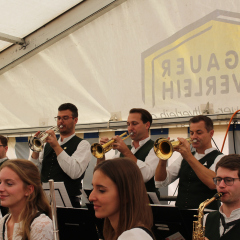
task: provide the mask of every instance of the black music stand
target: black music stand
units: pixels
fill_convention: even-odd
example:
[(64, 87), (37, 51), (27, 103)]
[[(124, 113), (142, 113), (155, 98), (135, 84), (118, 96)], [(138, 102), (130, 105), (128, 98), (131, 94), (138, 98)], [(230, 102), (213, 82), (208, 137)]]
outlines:
[(151, 205), (153, 214), (154, 224), (153, 231), (157, 240), (164, 240), (168, 238), (170, 236), (174, 234), (181, 234), (183, 238), (178, 238), (176, 239), (183, 240), (181, 239), (190, 240), (192, 239), (191, 231), (193, 226), (193, 222), (191, 222), (191, 227), (188, 223), (186, 224), (180, 211), (177, 207), (171, 206), (170, 206)]
[(57, 207), (57, 217), (58, 221), (59, 237), (61, 240), (80, 239), (84, 239), (99, 240), (98, 235), (95, 223), (88, 209), (78, 208), (67, 208)]

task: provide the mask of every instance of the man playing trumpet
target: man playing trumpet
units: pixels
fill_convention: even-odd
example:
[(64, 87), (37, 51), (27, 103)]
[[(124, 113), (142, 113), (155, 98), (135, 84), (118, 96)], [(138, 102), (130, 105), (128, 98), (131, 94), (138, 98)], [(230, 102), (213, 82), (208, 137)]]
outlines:
[(81, 182), (84, 176), (86, 169), (91, 158), (90, 146), (89, 142), (80, 138), (75, 135), (75, 126), (78, 120), (78, 110), (76, 106), (70, 103), (63, 103), (58, 109), (58, 116), (55, 118), (57, 122), (57, 127), (59, 128), (60, 136), (58, 140), (53, 130), (47, 130), (48, 135), (44, 149), (40, 154), (37, 152), (33, 152), (30, 160), (40, 169), (42, 182), (48, 182), (49, 179), (52, 179), (56, 182), (64, 182), (67, 191), (71, 201), (73, 207), (80, 207), (79, 198), (76, 196), (80, 195), (80, 189), (83, 187)]
[[(208, 198), (211, 198), (216, 192), (216, 187), (212, 180), (216, 175), (214, 171), (217, 163), (223, 155), (218, 151), (212, 147), (211, 140), (214, 133), (212, 120), (208, 116), (199, 115), (190, 119), (190, 136), (193, 141), (192, 145), (196, 150), (196, 152), (191, 152), (189, 143), (186, 139), (178, 138), (181, 144), (173, 149), (182, 155), (174, 161), (171, 165), (167, 167), (167, 161), (160, 159), (156, 170), (155, 179), (155, 183), (156, 187), (165, 187), (179, 178), (179, 186), (176, 206), (183, 209), (198, 208), (199, 204)], [(217, 209), (218, 205), (216, 201), (207, 206), (211, 209)]]
[[(156, 168), (158, 163), (158, 159), (153, 150), (154, 141), (151, 140), (149, 136), (149, 129), (152, 123), (152, 116), (147, 110), (139, 108), (134, 108), (130, 110), (127, 122), (128, 127), (128, 131), (132, 140), (131, 146), (127, 146), (122, 139), (118, 136), (113, 137), (114, 140), (113, 145), (113, 149), (117, 149), (118, 153), (113, 157), (115, 158), (122, 157), (126, 157), (131, 159), (137, 164), (140, 169), (148, 192), (156, 192), (159, 198), (159, 193), (156, 189), (154, 183), (154, 176)], [(100, 144), (104, 144), (110, 140), (104, 137), (100, 139)], [(105, 155), (102, 159), (97, 159), (97, 164), (105, 160)]]

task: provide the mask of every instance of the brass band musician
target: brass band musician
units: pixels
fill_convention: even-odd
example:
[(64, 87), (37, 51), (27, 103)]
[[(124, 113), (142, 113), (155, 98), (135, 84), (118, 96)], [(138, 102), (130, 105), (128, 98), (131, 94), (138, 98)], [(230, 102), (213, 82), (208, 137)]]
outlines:
[(58, 115), (56, 119), (60, 134), (60, 138), (57, 140), (54, 130), (49, 130), (45, 131), (50, 135), (46, 139), (46, 143), (43, 151), (39, 153), (33, 152), (30, 160), (34, 163), (40, 168), (41, 172), (41, 176), (42, 182), (48, 182), (49, 179), (52, 179), (56, 182), (64, 182), (67, 191), (71, 201), (73, 207), (80, 207), (79, 198), (76, 196), (80, 195), (80, 189), (83, 187), (81, 182), (84, 176), (87, 167), (90, 161), (91, 157), (90, 146), (89, 142), (80, 138), (75, 135), (75, 126), (78, 120), (78, 110), (76, 106), (70, 103), (65, 103), (60, 105), (58, 109)]
[[(217, 163), (223, 155), (218, 151), (212, 147), (211, 140), (214, 133), (212, 120), (208, 116), (199, 115), (190, 119), (190, 138), (195, 141), (191, 144), (196, 150), (196, 152), (191, 152), (189, 143), (186, 139), (178, 138), (181, 144), (173, 150), (180, 152), (181, 156), (174, 161), (171, 165), (167, 167), (167, 161), (160, 159), (157, 168), (155, 176), (155, 181), (156, 187), (164, 187), (179, 178), (179, 186), (176, 206), (183, 209), (198, 208), (199, 204), (208, 198), (211, 198), (216, 192), (215, 185), (212, 180), (216, 175), (214, 171)], [(211, 209), (218, 209), (218, 203), (216, 201), (207, 206)]]
[(212, 212), (204, 216), (205, 218), (205, 236), (210, 240), (230, 240), (228, 239), (235, 240), (239, 239), (240, 233), (240, 155), (232, 154), (225, 156), (217, 163), (216, 168), (216, 177), (214, 178), (214, 182), (217, 188), (217, 191), (223, 193), (221, 200), (222, 204), (218, 211)]
[(8, 160), (8, 156), (7, 158), (6, 154), (8, 150), (8, 139), (2, 135), (0, 135), (0, 167), (4, 161)]
[[(131, 146), (127, 146), (122, 139), (118, 136), (112, 137), (115, 141), (113, 144), (113, 149), (117, 149), (118, 153), (112, 158), (126, 157), (134, 161), (142, 172), (143, 178), (148, 192), (156, 192), (159, 198), (159, 192), (156, 190), (154, 182), (154, 176), (158, 162), (158, 158), (155, 154), (153, 148), (154, 141), (151, 140), (149, 136), (149, 129), (152, 123), (152, 116), (147, 110), (139, 108), (134, 108), (130, 110), (127, 122), (129, 135), (131, 133), (133, 134), (131, 136), (132, 142)], [(103, 144), (110, 140), (107, 138), (101, 138), (100, 143)], [(105, 157), (96, 161), (99, 163), (105, 160)]]

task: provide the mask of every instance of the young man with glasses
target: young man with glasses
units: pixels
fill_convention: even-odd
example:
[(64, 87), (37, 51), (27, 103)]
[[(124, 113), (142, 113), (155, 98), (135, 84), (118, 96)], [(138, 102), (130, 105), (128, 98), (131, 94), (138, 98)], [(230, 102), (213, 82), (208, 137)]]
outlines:
[(223, 193), (223, 196), (219, 199), (221, 199), (222, 204), (218, 211), (212, 212), (204, 216), (205, 229), (205, 236), (210, 240), (218, 239), (225, 240), (229, 240), (230, 239), (234, 240), (240, 238), (240, 155), (233, 154), (225, 156), (217, 163), (216, 168), (216, 177), (212, 179), (216, 185), (217, 191)]
[(0, 167), (4, 161), (5, 162), (8, 158), (6, 155), (6, 154), (8, 150), (8, 139), (5, 137), (1, 135), (0, 136)]
[(49, 179), (52, 179), (56, 182), (64, 182), (67, 191), (71, 201), (73, 207), (80, 207), (79, 199), (77, 196), (81, 195), (80, 190), (83, 187), (81, 182), (84, 176), (87, 167), (91, 159), (90, 145), (89, 142), (80, 138), (75, 135), (75, 126), (78, 120), (78, 110), (75, 105), (68, 103), (63, 103), (58, 109), (58, 116), (55, 118), (57, 122), (57, 127), (59, 128), (60, 136), (58, 140), (53, 130), (48, 130), (46, 131), (49, 135), (46, 140), (47, 143), (45, 144), (44, 149), (41, 153), (33, 152), (30, 160), (38, 166), (41, 172), (41, 176), (42, 182), (48, 182)]

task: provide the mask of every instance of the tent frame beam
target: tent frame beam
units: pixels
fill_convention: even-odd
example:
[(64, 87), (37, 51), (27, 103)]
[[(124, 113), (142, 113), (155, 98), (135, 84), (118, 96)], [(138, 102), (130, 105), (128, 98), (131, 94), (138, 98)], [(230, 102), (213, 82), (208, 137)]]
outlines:
[(45, 25), (40, 28), (27, 36), (23, 39), (20, 38), (14, 43), (19, 42), (26, 45), (25, 47), (17, 45), (12, 45), (6, 49), (0, 52), (0, 75), (31, 57), (55, 43), (63, 38), (94, 20), (127, 0), (88, 0), (80, 3), (64, 13)]
[[(84, 132), (111, 131), (122, 130), (122, 129), (126, 130), (127, 126), (126, 121), (109, 121), (107, 122), (97, 123), (81, 124), (77, 124), (75, 127), (76, 132), (80, 132), (84, 133)], [(177, 128), (184, 127), (188, 127), (189, 125), (189, 120), (194, 116), (186, 116), (188, 117), (168, 118), (157, 118), (153, 119), (153, 123), (152, 124), (151, 129), (158, 128), (168, 128), (173, 127)], [(47, 130), (51, 126), (46, 126), (44, 127), (25, 128), (17, 129), (4, 129), (0, 130), (0, 134), (6, 136), (14, 135), (15, 136), (20, 136), (24, 135), (29, 136), (34, 134), (38, 131), (43, 131)], [(211, 118), (215, 125), (228, 125), (230, 118), (231, 120), (232, 114), (221, 114), (217, 115), (206, 115)], [(240, 123), (240, 114), (236, 114), (232, 121)]]
[(20, 38), (10, 35), (3, 33), (0, 32), (0, 40), (9, 42), (15, 44), (22, 45), (26, 45), (26, 44), (24, 39)]

